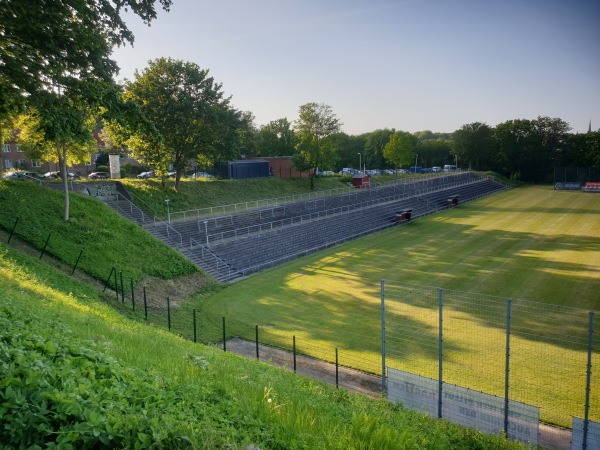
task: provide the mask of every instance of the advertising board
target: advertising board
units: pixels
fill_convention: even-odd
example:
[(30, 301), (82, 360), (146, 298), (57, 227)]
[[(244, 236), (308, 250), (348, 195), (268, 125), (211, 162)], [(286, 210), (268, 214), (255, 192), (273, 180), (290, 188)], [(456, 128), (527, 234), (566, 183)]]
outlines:
[[(505, 409), (505, 399), (493, 395), (442, 382), (441, 397), (443, 419), (469, 427), (473, 427), (490, 434), (499, 434), (504, 431)], [(438, 417), (439, 393), (439, 381), (388, 367), (388, 400), (393, 401), (399, 401), (408, 407), (417, 409), (434, 417)], [(508, 410), (507, 436), (512, 440), (524, 442), (536, 446), (539, 428), (539, 408), (510, 400)]]

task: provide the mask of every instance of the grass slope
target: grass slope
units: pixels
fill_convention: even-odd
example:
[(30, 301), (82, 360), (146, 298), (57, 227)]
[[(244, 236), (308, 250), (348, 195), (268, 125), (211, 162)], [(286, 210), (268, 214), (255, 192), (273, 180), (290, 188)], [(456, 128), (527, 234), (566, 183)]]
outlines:
[(516, 444), (438, 421), (433, 421), (420, 414), (399, 409), (382, 400), (370, 400), (273, 367), (241, 358), (214, 348), (196, 345), (154, 327), (129, 321), (101, 302), (93, 289), (38, 261), (0, 244), (0, 438), (1, 448), (111, 448), (346, 449), (398, 449), (403, 448), (502, 449), (521, 448)]
[(147, 276), (151, 276), (166, 279), (198, 272), (197, 267), (179, 253), (156, 239), (138, 226), (125, 220), (110, 208), (101, 202), (81, 194), (70, 193), (70, 222), (63, 221), (63, 193), (40, 187), (32, 183), (6, 180), (0, 182), (0, 228), (9, 231), (15, 226), (15, 236), (19, 237), (41, 250), (50, 236), (46, 252), (73, 267), (82, 251), (77, 267), (87, 273), (100, 280), (107, 280), (113, 266), (136, 283)]

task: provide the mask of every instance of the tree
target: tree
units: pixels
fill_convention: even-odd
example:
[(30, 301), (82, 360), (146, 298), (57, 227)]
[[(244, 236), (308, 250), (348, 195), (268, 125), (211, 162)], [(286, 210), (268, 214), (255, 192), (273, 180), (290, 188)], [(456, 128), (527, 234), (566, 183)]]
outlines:
[(141, 73), (135, 72), (135, 81), (127, 83), (125, 87), (125, 95), (126, 99), (136, 102), (147, 119), (152, 122), (160, 134), (161, 140), (152, 139), (145, 133), (137, 133), (126, 143), (134, 156), (154, 165), (164, 175), (168, 166), (172, 164), (176, 174), (175, 190), (191, 159), (200, 158), (214, 161), (225, 157), (224, 152), (235, 148), (234, 144), (239, 142), (236, 132), (242, 128), (243, 115), (229, 106), (229, 99), (224, 97), (220, 84), (215, 83), (208, 69), (202, 69), (194, 63), (164, 58), (148, 62), (149, 66)]
[(290, 123), (286, 117), (269, 122), (268, 124), (261, 127), (257, 134), (257, 156), (290, 156), (294, 154), (297, 139), (291, 123)]
[(337, 148), (336, 143), (332, 136), (340, 131), (341, 124), (333, 112), (330, 106), (313, 102), (300, 106), (299, 113), (299, 117), (296, 123), (296, 129), (298, 140), (294, 157), (294, 165), (299, 171), (307, 170), (311, 170), (310, 181), (310, 188), (314, 190), (314, 181), (319, 165), (323, 164), (325, 165), (334, 160)]
[(92, 134), (96, 124), (96, 119), (86, 108), (76, 104), (74, 98), (47, 95), (46, 102), (38, 100), (39, 109), (32, 109), (26, 114), (21, 116), (17, 124), (20, 133), (19, 141), (23, 149), (32, 159), (54, 161), (59, 164), (64, 191), (64, 220), (69, 222), (69, 196), (67, 166), (76, 162), (82, 162), (91, 155), (89, 154), (96, 144)]
[(496, 126), (494, 133), (497, 149), (496, 157), (504, 175), (521, 178), (526, 181), (543, 182), (551, 180), (552, 176), (552, 169), (555, 159), (560, 160), (560, 154), (567, 144), (567, 133), (570, 128), (568, 124), (560, 119), (553, 119), (541, 116), (534, 120), (521, 119), (507, 121)]
[(383, 153), (384, 157), (392, 164), (396, 167), (407, 166), (411, 164), (415, 159), (416, 154), (415, 149), (417, 141), (413, 135), (407, 132), (402, 131), (398, 131), (391, 135), (389, 141), (384, 148)]
[[(115, 2), (103, 0), (58, 1), (54, 0), (0, 0), (0, 108), (0, 149), (3, 143), (3, 129), (22, 109), (26, 104), (31, 104), (32, 96), (43, 90), (65, 94), (73, 88), (78, 90), (82, 81), (93, 80), (110, 83), (119, 69), (110, 57), (113, 47), (133, 42), (133, 35), (121, 17), (121, 12), (130, 10), (148, 24), (156, 17), (155, 3), (161, 4), (168, 11), (172, 0), (122, 0)], [(1, 177), (4, 164), (0, 164)]]
[(369, 133), (365, 144), (362, 161), (365, 166), (372, 168), (383, 168), (387, 165), (383, 154), (383, 150), (388, 143), (395, 130), (393, 129), (381, 129)]
[(335, 142), (337, 148), (336, 153), (336, 157), (337, 161), (326, 166), (322, 164), (320, 167), (330, 169), (336, 168), (336, 170), (346, 167), (352, 168), (359, 165), (361, 160), (362, 155), (365, 151), (365, 147), (368, 136), (367, 134), (363, 134), (356, 136), (340, 132), (331, 137)]
[(442, 139), (433, 139), (431, 140), (427, 140), (421, 141), (416, 144), (415, 152), (419, 155), (419, 160), (422, 166), (442, 166), (446, 164), (450, 156), (451, 148), (451, 144), (449, 141)]
[(494, 152), (494, 148), (493, 129), (484, 123), (476, 122), (470, 124), (466, 124), (454, 132), (452, 144), (452, 151), (458, 160), (462, 161), (465, 166), (467, 165), (478, 170), (488, 170), (492, 169), (492, 156)]

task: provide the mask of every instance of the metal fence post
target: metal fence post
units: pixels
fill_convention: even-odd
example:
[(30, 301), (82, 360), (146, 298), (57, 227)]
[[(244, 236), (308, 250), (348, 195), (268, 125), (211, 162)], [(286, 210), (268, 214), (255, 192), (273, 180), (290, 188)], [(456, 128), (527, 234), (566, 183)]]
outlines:
[(504, 410), (504, 430), (505, 434), (508, 434), (509, 408), (509, 391), (510, 383), (509, 385), (510, 377), (510, 354), (511, 316), (511, 309), (512, 301), (509, 297), (507, 300), (506, 335), (505, 367), (505, 387)]
[(116, 301), (120, 300), (119, 299), (119, 290), (118, 279), (118, 275), (116, 269), (115, 270), (114, 274), (115, 278), (115, 285)]
[(116, 270), (114, 266), (113, 266), (105, 284), (103, 291), (104, 292), (108, 286), (109, 282), (112, 277), (113, 272)]
[(77, 267), (84, 250), (82, 248), (80, 252), (80, 253), (73, 268), (71, 275), (73, 275)]
[(386, 393), (386, 358), (385, 335), (385, 306), (384, 283), (383, 278), (380, 283), (381, 309), (381, 329), (382, 337), (381, 335), (382, 343), (382, 393), (385, 397)]
[(587, 374), (586, 387), (586, 396), (585, 409), (583, 433), (583, 440), (582, 449), (585, 450), (587, 449), (587, 444), (589, 421), (590, 398), (591, 388), (592, 361), (593, 341), (594, 312), (595, 311), (590, 311), (589, 316), (588, 348)]
[(132, 310), (135, 311), (135, 304), (134, 289), (133, 278), (130, 278), (131, 294), (132, 306)]
[(20, 216), (17, 216), (14, 224), (12, 228), (8, 239), (7, 244), (11, 244), (10, 243), (11, 240), (17, 225), (20, 219)]
[(255, 326), (255, 331), (256, 349), (256, 357), (258, 361), (259, 359), (259, 328), (257, 324)]
[(170, 300), (168, 296), (167, 299), (167, 309), (168, 329), (170, 332), (171, 328), (171, 322), (170, 305)]
[(439, 292), (439, 324), (438, 347), (438, 413), (438, 418), (442, 418), (442, 401), (443, 379), (443, 291), (440, 287)]
[(198, 342), (197, 341), (197, 337), (196, 318), (196, 310), (194, 307), (193, 312), (193, 329), (194, 343)]
[(44, 254), (50, 239), (51, 235), (52, 234), (49, 234), (43, 248), (39, 258), (41, 260)]
[(144, 311), (144, 315), (146, 321), (148, 318), (147, 302), (146, 293), (146, 286), (143, 286), (143, 293)]
[(338, 353), (338, 349), (336, 346), (335, 351), (335, 371), (336, 377), (335, 375), (336, 381), (336, 388), (339, 388), (339, 370)]
[(225, 316), (223, 316), (222, 319), (222, 323), (223, 341), (223, 350), (226, 351), (226, 339), (225, 322)]
[(297, 336), (293, 335), (293, 368), (295, 374), (296, 372), (296, 337)]
[(123, 277), (123, 273), (124, 272), (120, 271), (120, 275), (121, 293), (122, 303), (124, 303), (124, 288)]

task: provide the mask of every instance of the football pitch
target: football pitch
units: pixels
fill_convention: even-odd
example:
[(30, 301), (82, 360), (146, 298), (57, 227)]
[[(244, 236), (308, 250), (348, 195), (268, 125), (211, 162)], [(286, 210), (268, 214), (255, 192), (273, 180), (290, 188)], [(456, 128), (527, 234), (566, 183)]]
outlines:
[[(406, 283), (505, 298), (522, 299), (543, 304), (597, 311), (600, 305), (600, 195), (592, 193), (557, 191), (548, 186), (530, 186), (507, 191), (341, 245), (252, 276), (195, 302), (204, 317), (227, 317), (231, 335), (252, 337), (254, 324), (261, 327), (261, 337), (275, 345), (289, 348), (291, 336), (295, 336), (302, 351), (331, 361), (331, 347), (339, 348), (343, 364), (376, 373), (380, 370), (381, 334), (380, 281)], [(454, 356), (463, 360), (465, 367), (481, 369), (476, 362), (492, 350), (482, 346), (478, 351)], [(399, 361), (409, 370), (419, 371), (421, 366), (431, 363), (432, 356), (424, 353), (410, 361)], [(551, 405), (553, 393), (537, 393), (523, 400)], [(567, 416), (579, 411), (564, 411), (549, 420), (568, 426)], [(502, 334), (479, 323), (475, 333), (498, 333), (498, 341), (503, 339)], [(451, 381), (470, 385), (469, 374), (473, 370), (465, 370), (464, 378)], [(580, 359), (579, 351), (560, 348), (556, 352), (576, 351), (564, 357)], [(593, 397), (597, 421), (600, 393), (594, 392)], [(579, 380), (586, 372), (577, 367), (573, 376)], [(494, 394), (501, 395), (501, 383), (490, 387)], [(530, 341), (530, 354), (535, 356), (537, 343)], [(540, 376), (532, 372), (523, 376)], [(489, 379), (499, 377), (494, 372)]]

